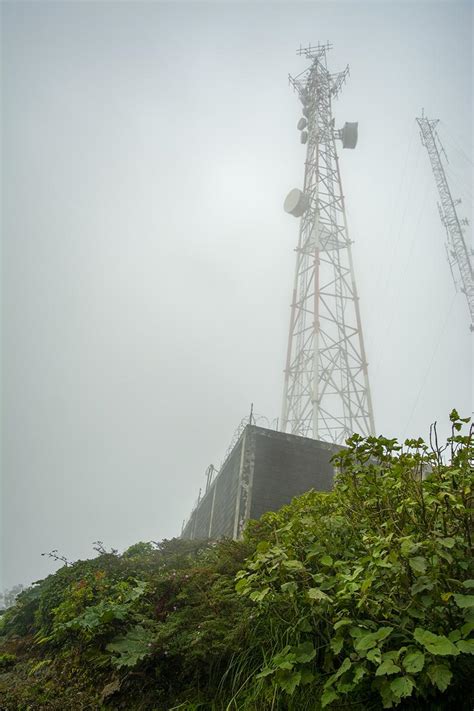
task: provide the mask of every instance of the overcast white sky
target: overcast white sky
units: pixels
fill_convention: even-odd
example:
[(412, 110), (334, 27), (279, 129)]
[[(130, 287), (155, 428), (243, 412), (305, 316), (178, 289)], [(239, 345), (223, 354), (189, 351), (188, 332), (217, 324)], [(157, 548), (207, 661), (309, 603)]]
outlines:
[(359, 143), (356, 150), (340, 153), (366, 341), (377, 431), (391, 436), (426, 435), (431, 421), (445, 421), (451, 408), (471, 412), (472, 354), (465, 297), (455, 293), (446, 257), (432, 174), (414, 122), (422, 107), (430, 117), (439, 117), (455, 195), (462, 197), (461, 216), (470, 216), (472, 201), (472, 9), (471, 2), (147, 2), (2, 2), (3, 396), (3, 554), (0, 587), (40, 578), (54, 565), (39, 554), (57, 547), (70, 559), (92, 555), (91, 542), (100, 539), (119, 550), (137, 541), (176, 536), (196, 497), (208, 463), (219, 463), (237, 425), (251, 405), (271, 419), (278, 417), (298, 223), (281, 209), (289, 188), (302, 186), (304, 153), (295, 128), (301, 109), (286, 80), (307, 66), (294, 52), (301, 43), (331, 40), (330, 66), (335, 72), (350, 63), (351, 77), (335, 107), (336, 125), (359, 120)]

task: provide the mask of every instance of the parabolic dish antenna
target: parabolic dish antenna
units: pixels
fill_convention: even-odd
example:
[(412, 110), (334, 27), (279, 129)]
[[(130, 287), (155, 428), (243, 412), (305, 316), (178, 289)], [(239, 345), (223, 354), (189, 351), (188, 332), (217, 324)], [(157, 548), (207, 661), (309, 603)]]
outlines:
[(358, 138), (358, 122), (346, 122), (341, 132), (341, 137), (343, 145), (343, 148), (353, 149), (356, 147)]
[(289, 192), (284, 202), (284, 209), (287, 213), (291, 214), (296, 217), (302, 216), (307, 209), (309, 205), (309, 199), (300, 189), (296, 188)]

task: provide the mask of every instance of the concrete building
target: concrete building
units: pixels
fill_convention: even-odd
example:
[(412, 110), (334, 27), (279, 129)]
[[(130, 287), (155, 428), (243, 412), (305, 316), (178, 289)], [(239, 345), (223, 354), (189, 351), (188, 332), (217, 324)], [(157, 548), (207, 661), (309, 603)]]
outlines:
[(264, 512), (276, 510), (290, 502), (292, 498), (311, 489), (329, 491), (332, 487), (334, 471), (330, 459), (342, 446), (251, 425), (247, 425), (215, 478), (192, 512), (182, 532), (182, 538), (193, 539), (215, 539), (225, 537), (239, 538), (246, 520), (259, 518)]

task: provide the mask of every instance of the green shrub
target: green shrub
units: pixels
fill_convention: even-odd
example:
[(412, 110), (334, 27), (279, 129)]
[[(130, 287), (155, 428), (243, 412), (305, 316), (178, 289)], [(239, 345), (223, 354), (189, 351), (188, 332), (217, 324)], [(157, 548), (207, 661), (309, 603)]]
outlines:
[(335, 461), (339, 471), (335, 490), (329, 494), (311, 493), (297, 499), (279, 513), (264, 516), (261, 523), (250, 526), (246, 536), (258, 541), (257, 551), (237, 577), (236, 591), (258, 604), (258, 617), (271, 627), (271, 634), (262, 640), (266, 661), (256, 678), (272, 686), (275, 694), (304, 695), (308, 683), (318, 690), (322, 707), (354, 698), (365, 704), (377, 703), (376, 694), (384, 708), (395, 706), (408, 697), (429, 702), (470, 676), (474, 651), (474, 576), (472, 538), (473, 441), (472, 428), (466, 436), (459, 433), (463, 422), (452, 412), (453, 433), (448, 443), (451, 455), (450, 463), (444, 465), (440, 451), (431, 451), (422, 440), (408, 440), (402, 448), (394, 439), (352, 437)]

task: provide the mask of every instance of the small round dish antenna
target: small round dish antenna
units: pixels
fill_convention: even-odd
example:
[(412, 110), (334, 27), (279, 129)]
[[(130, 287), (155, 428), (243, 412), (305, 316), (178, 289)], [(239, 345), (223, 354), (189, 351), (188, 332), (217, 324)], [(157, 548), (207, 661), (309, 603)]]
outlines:
[(343, 148), (353, 149), (356, 147), (358, 138), (358, 122), (351, 122), (353, 123), (346, 122), (340, 132), (340, 137), (342, 141)]
[(309, 206), (309, 201), (308, 196), (303, 193), (300, 189), (296, 188), (289, 192), (284, 202), (284, 210), (288, 213), (296, 217), (301, 217), (308, 208)]

